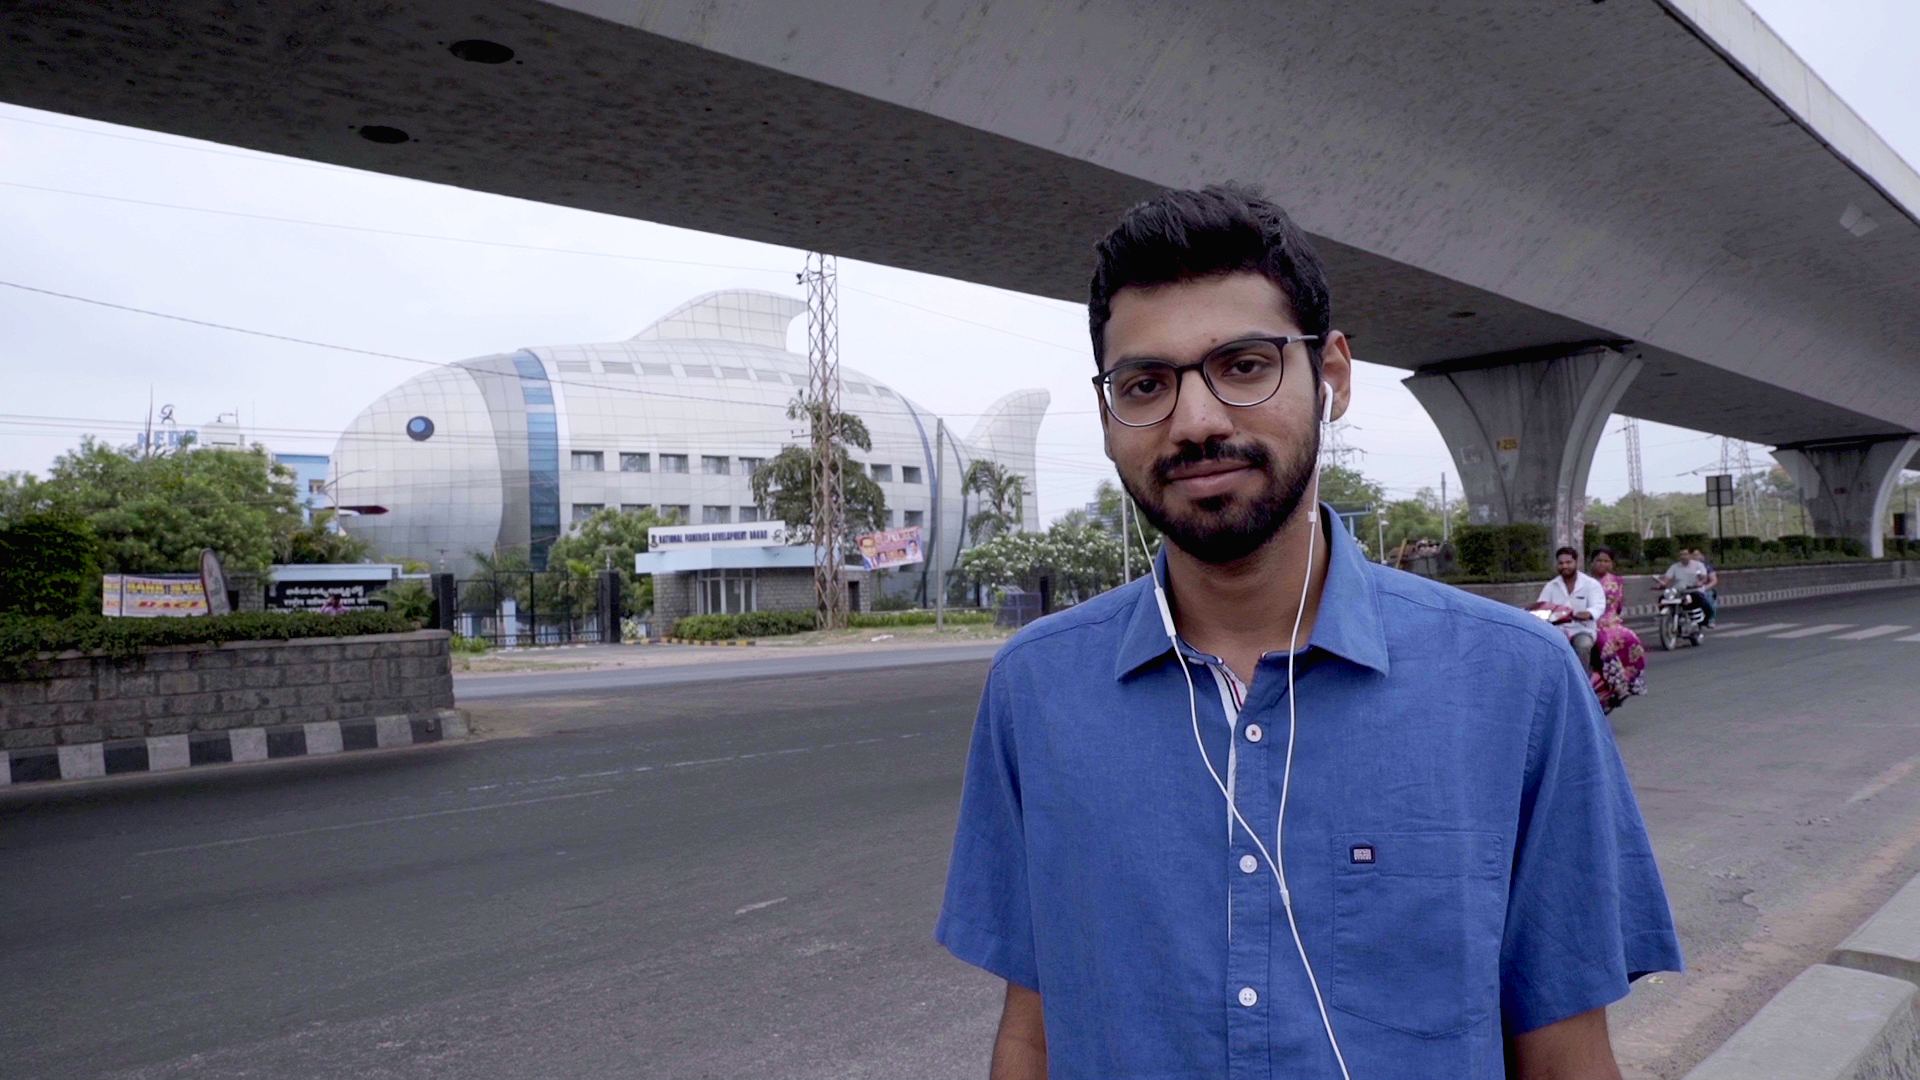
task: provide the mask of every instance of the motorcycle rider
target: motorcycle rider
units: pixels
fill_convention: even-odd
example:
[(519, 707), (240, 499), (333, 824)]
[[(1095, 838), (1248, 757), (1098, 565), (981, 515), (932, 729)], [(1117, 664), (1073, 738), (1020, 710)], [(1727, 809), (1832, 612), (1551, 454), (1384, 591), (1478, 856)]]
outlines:
[(1706, 615), (1705, 627), (1711, 628), (1715, 625), (1717, 614), (1719, 576), (1715, 565), (1702, 549), (1694, 548), (1692, 552), (1696, 562), (1700, 563), (1704, 571), (1701, 588)]
[(1707, 579), (1707, 573), (1704, 563), (1700, 562), (1692, 549), (1682, 548), (1676, 555), (1676, 559), (1657, 580), (1663, 586), (1677, 587), (1693, 602), (1699, 605), (1705, 614), (1707, 623), (1711, 624), (1715, 616), (1715, 610), (1711, 600), (1704, 591), (1703, 584)]
[(1563, 546), (1556, 551), (1557, 576), (1546, 583), (1534, 607), (1567, 609), (1568, 615), (1554, 620), (1564, 632), (1571, 646), (1587, 667), (1592, 668), (1597, 621), (1605, 613), (1606, 603), (1604, 588), (1597, 579), (1579, 571), (1579, 553), (1571, 546)]

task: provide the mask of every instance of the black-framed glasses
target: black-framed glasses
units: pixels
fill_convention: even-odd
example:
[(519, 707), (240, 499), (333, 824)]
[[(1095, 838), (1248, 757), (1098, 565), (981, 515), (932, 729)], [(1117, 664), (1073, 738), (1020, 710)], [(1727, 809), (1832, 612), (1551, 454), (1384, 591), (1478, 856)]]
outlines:
[(1148, 427), (1166, 420), (1174, 411), (1184, 373), (1198, 369), (1209, 391), (1223, 404), (1244, 408), (1264, 403), (1276, 393), (1282, 381), (1286, 346), (1319, 340), (1317, 335), (1244, 338), (1219, 346), (1197, 362), (1182, 365), (1159, 359), (1139, 359), (1124, 362), (1092, 378), (1111, 416), (1126, 427)]

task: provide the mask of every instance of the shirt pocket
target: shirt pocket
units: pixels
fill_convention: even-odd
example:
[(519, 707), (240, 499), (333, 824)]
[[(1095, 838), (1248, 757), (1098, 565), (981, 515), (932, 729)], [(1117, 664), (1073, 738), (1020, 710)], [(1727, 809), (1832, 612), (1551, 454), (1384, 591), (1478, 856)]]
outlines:
[(1499, 951), (1504, 929), (1508, 852), (1501, 835), (1486, 832), (1444, 831), (1352, 834), (1335, 836), (1330, 1006), (1381, 1026), (1424, 1037), (1446, 1036), (1480, 1024), (1497, 1009), (1499, 997)]

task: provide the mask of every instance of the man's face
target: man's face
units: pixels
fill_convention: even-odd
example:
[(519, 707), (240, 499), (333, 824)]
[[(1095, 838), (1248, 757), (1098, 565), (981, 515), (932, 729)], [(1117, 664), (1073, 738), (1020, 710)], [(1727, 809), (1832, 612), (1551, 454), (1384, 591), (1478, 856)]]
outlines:
[(1558, 573), (1564, 578), (1573, 578), (1577, 572), (1577, 561), (1574, 556), (1562, 553), (1557, 558)]
[[(1126, 427), (1102, 412), (1108, 454), (1116, 463), (1122, 482), (1149, 521), (1183, 551), (1204, 562), (1226, 565), (1257, 552), (1293, 515), (1308, 492), (1318, 448), (1318, 410), (1307, 345), (1295, 343), (1285, 350), (1283, 375), (1276, 393), (1260, 405), (1230, 407), (1211, 394), (1197, 370), (1183, 373), (1174, 412), (1163, 422), (1142, 428)], [(1114, 296), (1104, 339), (1104, 368), (1139, 359), (1159, 359), (1182, 365), (1196, 362), (1219, 345), (1246, 338), (1300, 335), (1283, 290), (1259, 274), (1240, 273), (1150, 288), (1128, 287)], [(1351, 360), (1343, 334), (1330, 332), (1324, 349), (1323, 378), (1336, 395), (1336, 414), (1344, 409)]]

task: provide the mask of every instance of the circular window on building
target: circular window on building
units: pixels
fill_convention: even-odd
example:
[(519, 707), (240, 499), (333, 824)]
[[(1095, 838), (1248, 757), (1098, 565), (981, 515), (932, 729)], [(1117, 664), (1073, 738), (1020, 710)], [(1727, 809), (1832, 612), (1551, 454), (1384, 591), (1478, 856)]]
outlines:
[(428, 439), (434, 434), (435, 428), (433, 422), (425, 416), (415, 416), (406, 423), (406, 431), (410, 438), (416, 441), (424, 441)]

